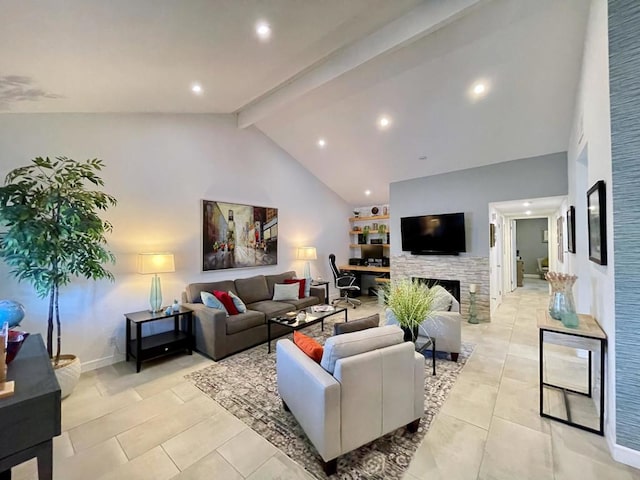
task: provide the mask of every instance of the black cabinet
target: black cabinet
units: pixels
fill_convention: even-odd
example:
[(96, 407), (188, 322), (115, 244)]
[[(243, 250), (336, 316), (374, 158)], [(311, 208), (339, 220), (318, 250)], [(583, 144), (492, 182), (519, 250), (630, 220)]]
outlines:
[(11, 479), (10, 468), (37, 456), (39, 480), (51, 480), (53, 471), (52, 438), (61, 434), (61, 392), (41, 335), (33, 334), (28, 337), (13, 362), (8, 366), (7, 380), (15, 380), (15, 395), (0, 400), (0, 479)]
[[(126, 360), (133, 356), (136, 360), (136, 371), (139, 372), (143, 361), (167, 355), (184, 352), (192, 355), (193, 345), (193, 326), (192, 311), (182, 306), (179, 311), (170, 313), (142, 311), (125, 314), (126, 320)], [(152, 335), (142, 336), (142, 324), (156, 321), (172, 319), (175, 321), (173, 330)], [(135, 339), (131, 335), (131, 329), (134, 324), (136, 328)]]

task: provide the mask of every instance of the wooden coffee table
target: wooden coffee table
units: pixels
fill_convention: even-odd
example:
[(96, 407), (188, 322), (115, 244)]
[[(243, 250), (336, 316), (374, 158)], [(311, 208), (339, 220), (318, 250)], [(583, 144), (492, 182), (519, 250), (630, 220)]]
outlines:
[(323, 312), (312, 312), (313, 307), (309, 307), (303, 310), (306, 312), (306, 319), (303, 321), (296, 321), (292, 323), (287, 323), (288, 318), (284, 317), (276, 317), (269, 319), (267, 323), (268, 327), (268, 353), (271, 353), (271, 324), (277, 324), (289, 328), (292, 332), (298, 330), (302, 329), (321, 322), (322, 331), (324, 327), (324, 320), (329, 317), (340, 313), (344, 313), (346, 322), (348, 321), (346, 308), (340, 308), (332, 307), (334, 310)]

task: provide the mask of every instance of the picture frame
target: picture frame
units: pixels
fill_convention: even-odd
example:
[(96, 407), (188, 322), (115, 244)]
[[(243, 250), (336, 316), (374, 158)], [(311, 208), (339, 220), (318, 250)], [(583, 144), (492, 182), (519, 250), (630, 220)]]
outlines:
[(576, 239), (575, 232), (576, 228), (575, 223), (575, 206), (570, 206), (566, 213), (567, 221), (567, 244), (568, 252), (576, 254)]
[(604, 180), (599, 180), (587, 191), (587, 215), (588, 237), (589, 243), (588, 247), (589, 255), (589, 260), (601, 265), (607, 265), (607, 249), (606, 226), (606, 186)]
[(489, 237), (490, 243), (490, 248), (496, 247), (495, 246), (496, 241), (495, 236), (495, 224), (491, 223), (489, 225), (489, 229), (490, 239)]
[(260, 267), (272, 265), (277, 265), (278, 249), (278, 209), (274, 208), (225, 202), (202, 200), (201, 214), (202, 236), (202, 272), (215, 270), (239, 268)]
[(559, 216), (557, 219), (557, 257), (559, 262), (564, 263), (564, 241), (563, 237), (564, 235), (564, 216)]

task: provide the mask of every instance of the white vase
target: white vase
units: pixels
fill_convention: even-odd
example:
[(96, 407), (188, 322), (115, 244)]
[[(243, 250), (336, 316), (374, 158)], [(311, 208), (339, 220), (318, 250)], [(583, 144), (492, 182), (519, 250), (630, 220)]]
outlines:
[(54, 366), (54, 371), (61, 389), (61, 398), (63, 399), (70, 395), (73, 392), (77, 385), (81, 374), (81, 363), (78, 357), (74, 355), (60, 355), (60, 362), (58, 366)]

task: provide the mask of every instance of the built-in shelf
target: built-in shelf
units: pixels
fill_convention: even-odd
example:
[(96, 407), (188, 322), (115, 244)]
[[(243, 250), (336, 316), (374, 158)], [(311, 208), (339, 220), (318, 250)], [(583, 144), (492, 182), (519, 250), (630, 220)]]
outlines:
[[(368, 233), (368, 235), (385, 235), (390, 232), (386, 229), (384, 233), (380, 233), (376, 230), (370, 230)], [(360, 230), (350, 230), (349, 234), (364, 234), (364, 231)]]
[(349, 220), (350, 222), (367, 221), (383, 220), (387, 220), (389, 219), (389, 215), (378, 215), (374, 216), (368, 216), (350, 217)]
[(350, 244), (350, 247), (355, 248), (360, 247), (364, 245), (381, 245), (382, 247), (389, 248), (390, 246), (390, 244)]

